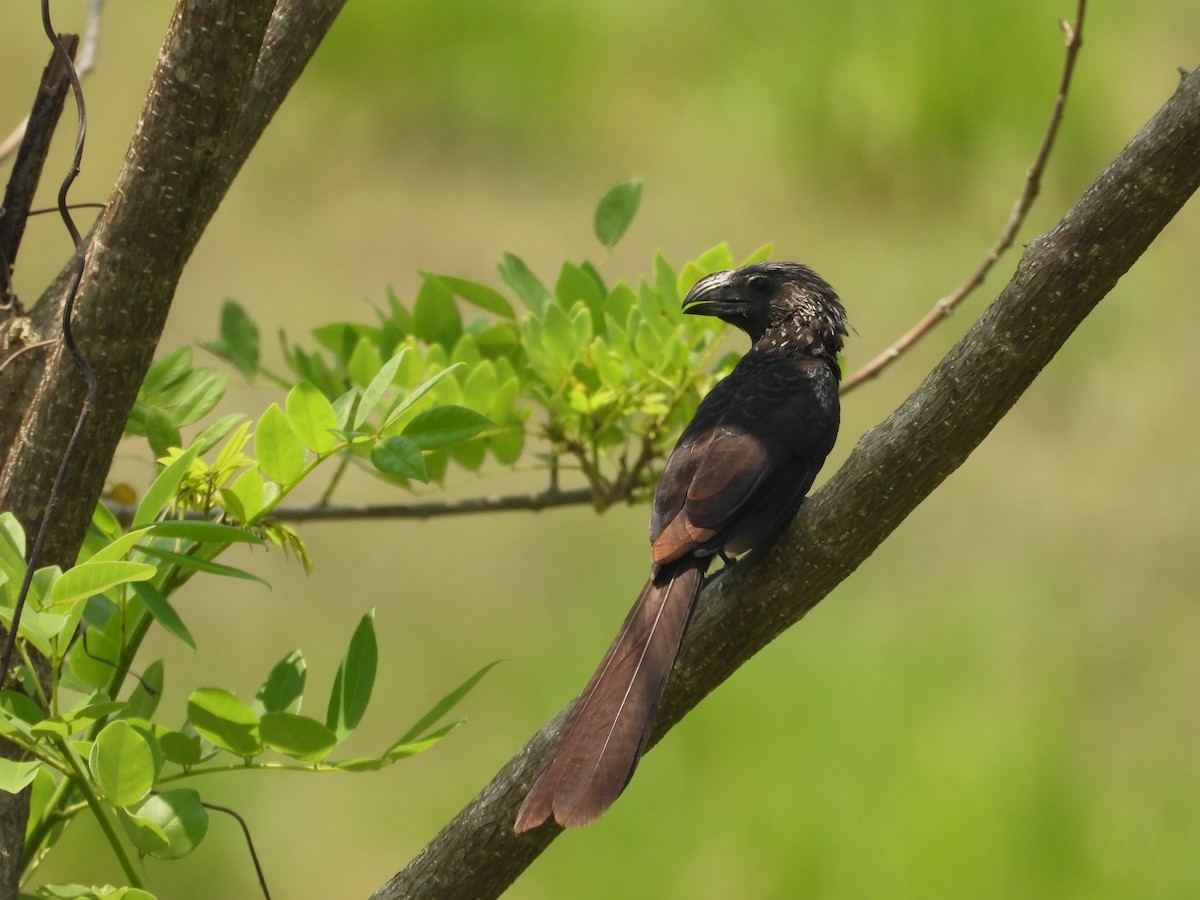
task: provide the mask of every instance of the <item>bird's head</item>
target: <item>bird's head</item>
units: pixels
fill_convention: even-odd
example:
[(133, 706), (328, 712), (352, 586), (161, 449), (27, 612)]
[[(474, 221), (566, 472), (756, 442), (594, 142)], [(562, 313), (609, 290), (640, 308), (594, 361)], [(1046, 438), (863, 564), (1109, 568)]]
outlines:
[(683, 311), (688, 314), (711, 315), (744, 330), (756, 344), (769, 329), (808, 330), (827, 352), (835, 356), (842, 348), (847, 329), (845, 310), (832, 287), (808, 267), (794, 262), (761, 262), (733, 270), (720, 271), (706, 276), (696, 282), (683, 300)]

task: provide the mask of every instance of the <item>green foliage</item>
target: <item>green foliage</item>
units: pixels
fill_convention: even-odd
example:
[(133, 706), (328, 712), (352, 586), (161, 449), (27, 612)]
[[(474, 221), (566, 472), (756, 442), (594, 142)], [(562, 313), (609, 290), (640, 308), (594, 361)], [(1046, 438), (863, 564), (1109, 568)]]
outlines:
[[(331, 684), (322, 719), (304, 713), (308, 664), (296, 649), (273, 666), (250, 702), (225, 687), (206, 685), (191, 691), (181, 725), (163, 724), (159, 706), (166, 664), (152, 660), (126, 690), (143, 639), (155, 624), (193, 651), (197, 644), (172, 597), (195, 576), (262, 579), (218, 558), (235, 544), (275, 544), (312, 564), (299, 534), (272, 516), (276, 508), (327, 461), (337, 458), (327, 497), (348, 463), (402, 489), (442, 482), (452, 465), (470, 471), (519, 463), (536, 440), (535, 465), (580, 471), (598, 508), (638, 496), (655, 478), (655, 465), (724, 362), (712, 364), (720, 331), (705, 317), (684, 317), (679, 299), (696, 277), (736, 263), (723, 244), (676, 271), (660, 254), (637, 287), (607, 283), (593, 263), (564, 263), (550, 289), (516, 255), (505, 253), (498, 274), (509, 293), (446, 274), (426, 273), (410, 306), (391, 294), (371, 325), (337, 321), (314, 330), (311, 349), (284, 340), (286, 375), (264, 369), (257, 327), (232, 300), (222, 310), (219, 339), (206, 347), (246, 375), (264, 377), (287, 389), (282, 402), (272, 403), (254, 421), (239, 413), (217, 419), (185, 443), (181, 432), (211, 412), (227, 388), (226, 376), (195, 365), (190, 348), (173, 351), (152, 365), (127, 426), (128, 434), (145, 437), (158, 460), (158, 473), (123, 526), (108, 508), (98, 507), (76, 564), (66, 571), (50, 566), (34, 573), (20, 627), (19, 690), (0, 690), (0, 734), (23, 749), (22, 761), (0, 760), (0, 790), (33, 788), (26, 875), (41, 862), (71, 819), (86, 810), (96, 818), (132, 888), (45, 887), (45, 896), (145, 896), (134, 855), (174, 860), (190, 854), (206, 837), (209, 813), (197, 790), (176, 783), (225, 770), (376, 771), (430, 748), (464, 720), (442, 721), (495, 663), (482, 667), (374, 756), (339, 759), (337, 751), (361, 724), (374, 692), (379, 653), (372, 610), (359, 620)], [(0, 515), (0, 622), (10, 626), (19, 585), (25, 576), (25, 536), (10, 513)], [(630, 227), (643, 189), (637, 179), (617, 184), (597, 204), (593, 226), (602, 245), (610, 249)], [(49, 691), (34, 677), (29, 645), (47, 659)]]
[[(371, 324), (335, 321), (312, 331), (313, 346), (284, 340), (286, 375), (269, 371), (260, 361), (257, 332), (244, 312), (223, 311), (220, 339), (206, 346), (241, 370), (293, 387), (283, 409), (273, 405), (260, 419), (253, 435), (259, 475), (280, 487), (278, 496), (247, 473), (245, 481), (221, 490), (226, 511), (245, 522), (257, 518), (265, 498), (281, 496), (309, 464), (339, 453), (397, 486), (443, 482), (452, 465), (478, 472), (490, 461), (507, 467), (521, 461), (532, 438), (539, 443), (535, 464), (580, 471), (598, 509), (640, 497), (649, 489), (677, 428), (690, 417), (700, 397), (731, 361), (712, 362), (723, 331), (708, 317), (684, 316), (679, 303), (685, 291), (702, 275), (767, 257), (769, 246), (738, 262), (723, 243), (676, 271), (660, 253), (652, 262), (652, 274), (635, 285), (608, 284), (593, 262), (563, 263), (551, 289), (513, 252), (502, 255), (498, 276), (510, 295), (486, 285), (442, 274), (423, 273), (421, 287), (410, 305), (391, 293)], [(615, 185), (600, 199), (593, 217), (597, 239), (609, 249), (625, 234), (641, 202), (642, 182), (635, 178)]]
[[(125, 531), (100, 507), (78, 564), (64, 573), (53, 567), (37, 572), (19, 634), (47, 658), (52, 674), (50, 694), (43, 694), (23, 645), (18, 677), (32, 691), (0, 690), (0, 734), (23, 749), (26, 760), (0, 760), (0, 789), (12, 793), (35, 786), (26, 859), (41, 860), (69, 822), (85, 808), (97, 817), (132, 885), (141, 886), (129, 852), (169, 860), (188, 855), (204, 840), (209, 815), (196, 789), (173, 787), (176, 782), (231, 769), (327, 771), (369, 771), (385, 767), (434, 745), (464, 720), (438, 724), (491, 666), (486, 666), (440, 700), (394, 743), (374, 757), (330, 760), (332, 753), (354, 732), (368, 710), (378, 659), (373, 612), (360, 619), (332, 684), (326, 723), (301, 714), (308, 670), (302, 653), (295, 649), (273, 666), (250, 704), (222, 687), (203, 687), (191, 693), (182, 727), (170, 727), (155, 720), (165, 674), (161, 659), (146, 666), (133, 689), (120, 698), (129, 667), (150, 624), (155, 622), (192, 649), (196, 647), (170, 597), (195, 574), (255, 577), (213, 559), (235, 543), (262, 543), (252, 526), (165, 518), (184, 496), (196, 496), (196, 480), (218, 486), (229, 478), (228, 467), (247, 463), (240, 454), (248, 438), (243, 430), (207, 465), (190, 449), (172, 452), (146, 497), (160, 497), (160, 508), (138, 512), (151, 523)], [(24, 575), (24, 534), (11, 513), (0, 514), (0, 619), (9, 625), (16, 590)], [(72, 886), (40, 888), (44, 896), (151, 896)], [(162, 485), (175, 484), (174, 498)]]

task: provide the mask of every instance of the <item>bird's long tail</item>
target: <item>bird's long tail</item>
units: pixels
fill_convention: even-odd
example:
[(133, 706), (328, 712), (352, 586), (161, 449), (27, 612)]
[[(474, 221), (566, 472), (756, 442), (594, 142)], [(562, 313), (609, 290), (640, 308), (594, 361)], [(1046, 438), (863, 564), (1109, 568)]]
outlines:
[(660, 567), (647, 583), (601, 663), (576, 702), (554, 743), (549, 749), (517, 817), (513, 830), (520, 833), (536, 827), (552, 815), (564, 827), (589, 825), (611, 805), (625, 788), (648, 742), (664, 690), (710, 558), (690, 555)]

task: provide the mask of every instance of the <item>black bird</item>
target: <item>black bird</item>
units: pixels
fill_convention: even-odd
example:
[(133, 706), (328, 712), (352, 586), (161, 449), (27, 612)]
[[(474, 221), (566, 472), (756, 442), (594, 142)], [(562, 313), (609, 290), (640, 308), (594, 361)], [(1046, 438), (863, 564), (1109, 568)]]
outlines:
[(623, 791), (644, 751), (704, 575), (714, 556), (733, 557), (772, 537), (793, 518), (835, 442), (840, 420), (838, 355), (847, 334), (844, 310), (833, 288), (809, 268), (791, 262), (766, 262), (709, 275), (696, 282), (683, 301), (684, 313), (714, 315), (748, 333), (753, 345), (732, 371), (705, 396), (669, 458), (656, 490), (650, 524), (652, 574), (597, 670), (575, 704), (544, 760), (515, 821), (515, 832), (526, 832), (553, 816), (564, 827), (584, 826), (600, 816)]

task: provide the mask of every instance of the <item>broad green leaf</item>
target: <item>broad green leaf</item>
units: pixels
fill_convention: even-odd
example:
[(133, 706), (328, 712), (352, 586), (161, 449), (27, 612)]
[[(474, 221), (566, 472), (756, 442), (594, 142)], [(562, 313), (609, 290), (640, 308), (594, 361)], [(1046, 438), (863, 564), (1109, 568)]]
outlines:
[(437, 280), (453, 294), (480, 308), (510, 320), (515, 318), (514, 310), (506, 298), (494, 289), (479, 283), (451, 276), (429, 273), (422, 273), (424, 278)]
[(413, 323), (416, 336), (427, 343), (438, 344), (448, 348), (452, 346), (462, 332), (461, 316), (455, 303), (451, 292), (442, 281), (435, 276), (425, 276), (413, 306)]
[(593, 330), (601, 333), (604, 326), (604, 301), (606, 297), (606, 291), (594, 269), (564, 263), (555, 288), (555, 293), (561, 304), (569, 309), (578, 301), (582, 301), (590, 312)]
[(429, 733), (419, 740), (413, 741), (399, 741), (390, 747), (384, 754), (384, 758), (390, 762), (395, 762), (418, 754), (430, 748), (450, 732), (466, 722), (465, 717)]
[(188, 720), (199, 734), (217, 747), (243, 757), (250, 757), (262, 753), (263, 745), (259, 729), (259, 716), (248, 706), (232, 694), (220, 688), (203, 688), (192, 693), (187, 702)]
[(156, 456), (164, 456), (172, 447), (180, 447), (182, 443), (179, 428), (167, 411), (142, 401), (137, 401), (132, 409), (126, 427), (130, 433), (145, 436)]
[(167, 466), (155, 479), (139, 504), (130, 527), (134, 529), (148, 525), (155, 520), (168, 505), (178, 489), (180, 483), (189, 470), (200, 450), (199, 445), (193, 444)]
[(216, 353), (229, 361), (244, 375), (251, 376), (257, 373), (259, 357), (259, 333), (257, 327), (241, 307), (234, 300), (226, 300), (222, 308), (220, 320), (220, 340), (213, 344), (206, 345)]
[(241, 413), (233, 413), (224, 416), (202, 429), (192, 442), (192, 446), (196, 447), (201, 455), (208, 452), (227, 436), (237, 426), (246, 420), (246, 416)]
[(132, 589), (156, 621), (170, 634), (194, 651), (196, 647), (194, 639), (175, 609), (157, 588), (146, 581), (134, 585)]
[(429, 477), (426, 468), (425, 461), (420, 448), (414, 441), (402, 436), (391, 436), (373, 444), (370, 454), (371, 462), (380, 472), (393, 477), (427, 482)]
[(26, 694), (13, 690), (1, 690), (0, 697), (0, 719), (12, 724), (20, 731), (29, 734), (29, 728), (43, 721), (46, 717), (41, 708)]
[(374, 411), (387, 391), (391, 389), (396, 378), (397, 373), (406, 356), (410, 353), (411, 348), (405, 347), (385, 363), (363, 391), (355, 417), (354, 428), (359, 428)]
[(559, 369), (561, 376), (569, 373), (576, 360), (574, 334), (570, 319), (561, 306), (555, 305), (548, 307), (542, 323), (541, 338), (542, 348)]
[(124, 721), (113, 721), (103, 728), (93, 743), (89, 759), (89, 765), (93, 778), (110, 801), (117, 806), (128, 806), (141, 800), (152, 788), (157, 775), (155, 754), (145, 734)]
[(352, 384), (358, 386), (367, 385), (378, 373), (382, 365), (382, 361), (378, 346), (372, 339), (366, 336), (360, 336), (345, 364), (346, 372)]
[(224, 395), (228, 384), (228, 376), (223, 373), (215, 373), (205, 369), (195, 371), (180, 394), (172, 398), (168, 411), (175, 425), (180, 426), (193, 424), (211, 412)]
[(151, 564), (127, 561), (106, 561), (94, 563), (89, 560), (65, 572), (55, 583), (50, 592), (51, 609), (62, 610), (93, 595), (102, 593), (114, 587), (125, 583), (149, 580), (157, 574), (157, 569)]
[(148, 531), (149, 527), (142, 527), (128, 532), (120, 536), (97, 551), (85, 561), (93, 563), (122, 560), (137, 543)]
[(191, 555), (181, 554), (155, 546), (145, 546), (139, 550), (146, 555), (167, 561), (175, 564), (184, 570), (202, 571), (207, 573), (250, 580), (258, 582), (269, 587), (269, 583), (260, 577), (238, 568), (218, 563)]
[(136, 819), (154, 824), (165, 841), (165, 847), (159, 848), (138, 846), (142, 850), (160, 859), (178, 859), (191, 853), (206, 835), (209, 820), (208, 813), (195, 790), (183, 788), (163, 791), (147, 799), (136, 811)]
[(16, 761), (0, 757), (0, 791), (12, 794), (18, 794), (33, 782), (42, 764), (39, 760)]
[(284, 486), (298, 480), (304, 469), (306, 452), (279, 406), (273, 403), (267, 409), (259, 420), (254, 435), (254, 449), (263, 475)]
[(415, 416), (404, 428), (402, 436), (410, 440), (421, 450), (431, 450), (443, 448), (466, 440), (495, 425), (491, 420), (474, 410), (460, 406), (437, 406)]
[(286, 712), (271, 712), (262, 716), (260, 730), (264, 743), (270, 748), (295, 759), (310, 762), (317, 762), (324, 759), (339, 742), (338, 735), (323, 724), (308, 717)]
[[(164, 830), (156, 823), (126, 809), (121, 809), (118, 814), (123, 828), (130, 841), (139, 852), (145, 854), (152, 854), (165, 851), (169, 845), (169, 840)], [(93, 897), (96, 895), (88, 893), (87, 897)]]
[(176, 731), (168, 731), (161, 734), (159, 739), (162, 752), (165, 759), (175, 764), (185, 767), (190, 767), (201, 760), (201, 750), (199, 738)]
[(618, 183), (608, 190), (598, 203), (594, 216), (594, 231), (600, 242), (606, 247), (611, 248), (620, 240), (631, 223), (641, 202), (643, 187), (642, 179), (634, 178)]
[(343, 739), (357, 727), (368, 704), (372, 692), (377, 666), (377, 646), (373, 623), (374, 610), (363, 616), (352, 637), (344, 658), (337, 672), (327, 711), (326, 726), (336, 734), (339, 740)]
[(502, 281), (537, 315), (542, 315), (553, 297), (519, 257), (507, 251), (502, 254), (499, 270)]
[(330, 431), (337, 428), (337, 416), (330, 402), (320, 390), (309, 381), (300, 381), (289, 393), (286, 399), (286, 413), (289, 424), (303, 445), (318, 454), (328, 453), (339, 443), (338, 438)]
[[(13, 585), (19, 584), (24, 578), (27, 569), (25, 560), (26, 544), (24, 531), (13, 513), (5, 511), (0, 513), (0, 576), (5, 574)], [(3, 584), (3, 578), (0, 577), (0, 584)], [(0, 598), (4, 592), (0, 589)]]
[(427, 394), (444, 378), (462, 366), (460, 361), (451, 366), (447, 366), (414, 388), (409, 394), (388, 411), (388, 415), (384, 416), (383, 428), (379, 431), (383, 431), (410, 409), (412, 409), (414, 403)]
[(222, 499), (233, 516), (244, 522), (253, 522), (263, 509), (266, 501), (265, 487), (257, 465), (241, 473), (228, 488), (223, 488), (220, 492)]
[(300, 711), (304, 687), (306, 682), (306, 663), (299, 649), (292, 651), (273, 667), (266, 680), (257, 692), (253, 707), (258, 713), (288, 712), (296, 714)]
[(400, 738), (397, 744), (407, 744), (422, 736), (426, 730), (440, 719), (469, 693), (478, 682), (493, 668), (499, 664), (500, 660), (496, 660), (484, 666), (456, 688), (442, 698), (413, 726)]
[(139, 399), (152, 396), (162, 390), (164, 386), (169, 385), (183, 377), (193, 366), (193, 353), (191, 347), (185, 345), (152, 362), (138, 392)]
[[(149, 721), (154, 715), (162, 696), (164, 684), (164, 665), (162, 659), (154, 661), (141, 672), (130, 695), (123, 705), (124, 709), (120, 713), (120, 718), (137, 718)], [(89, 714), (95, 712), (96, 706), (89, 707)]]

